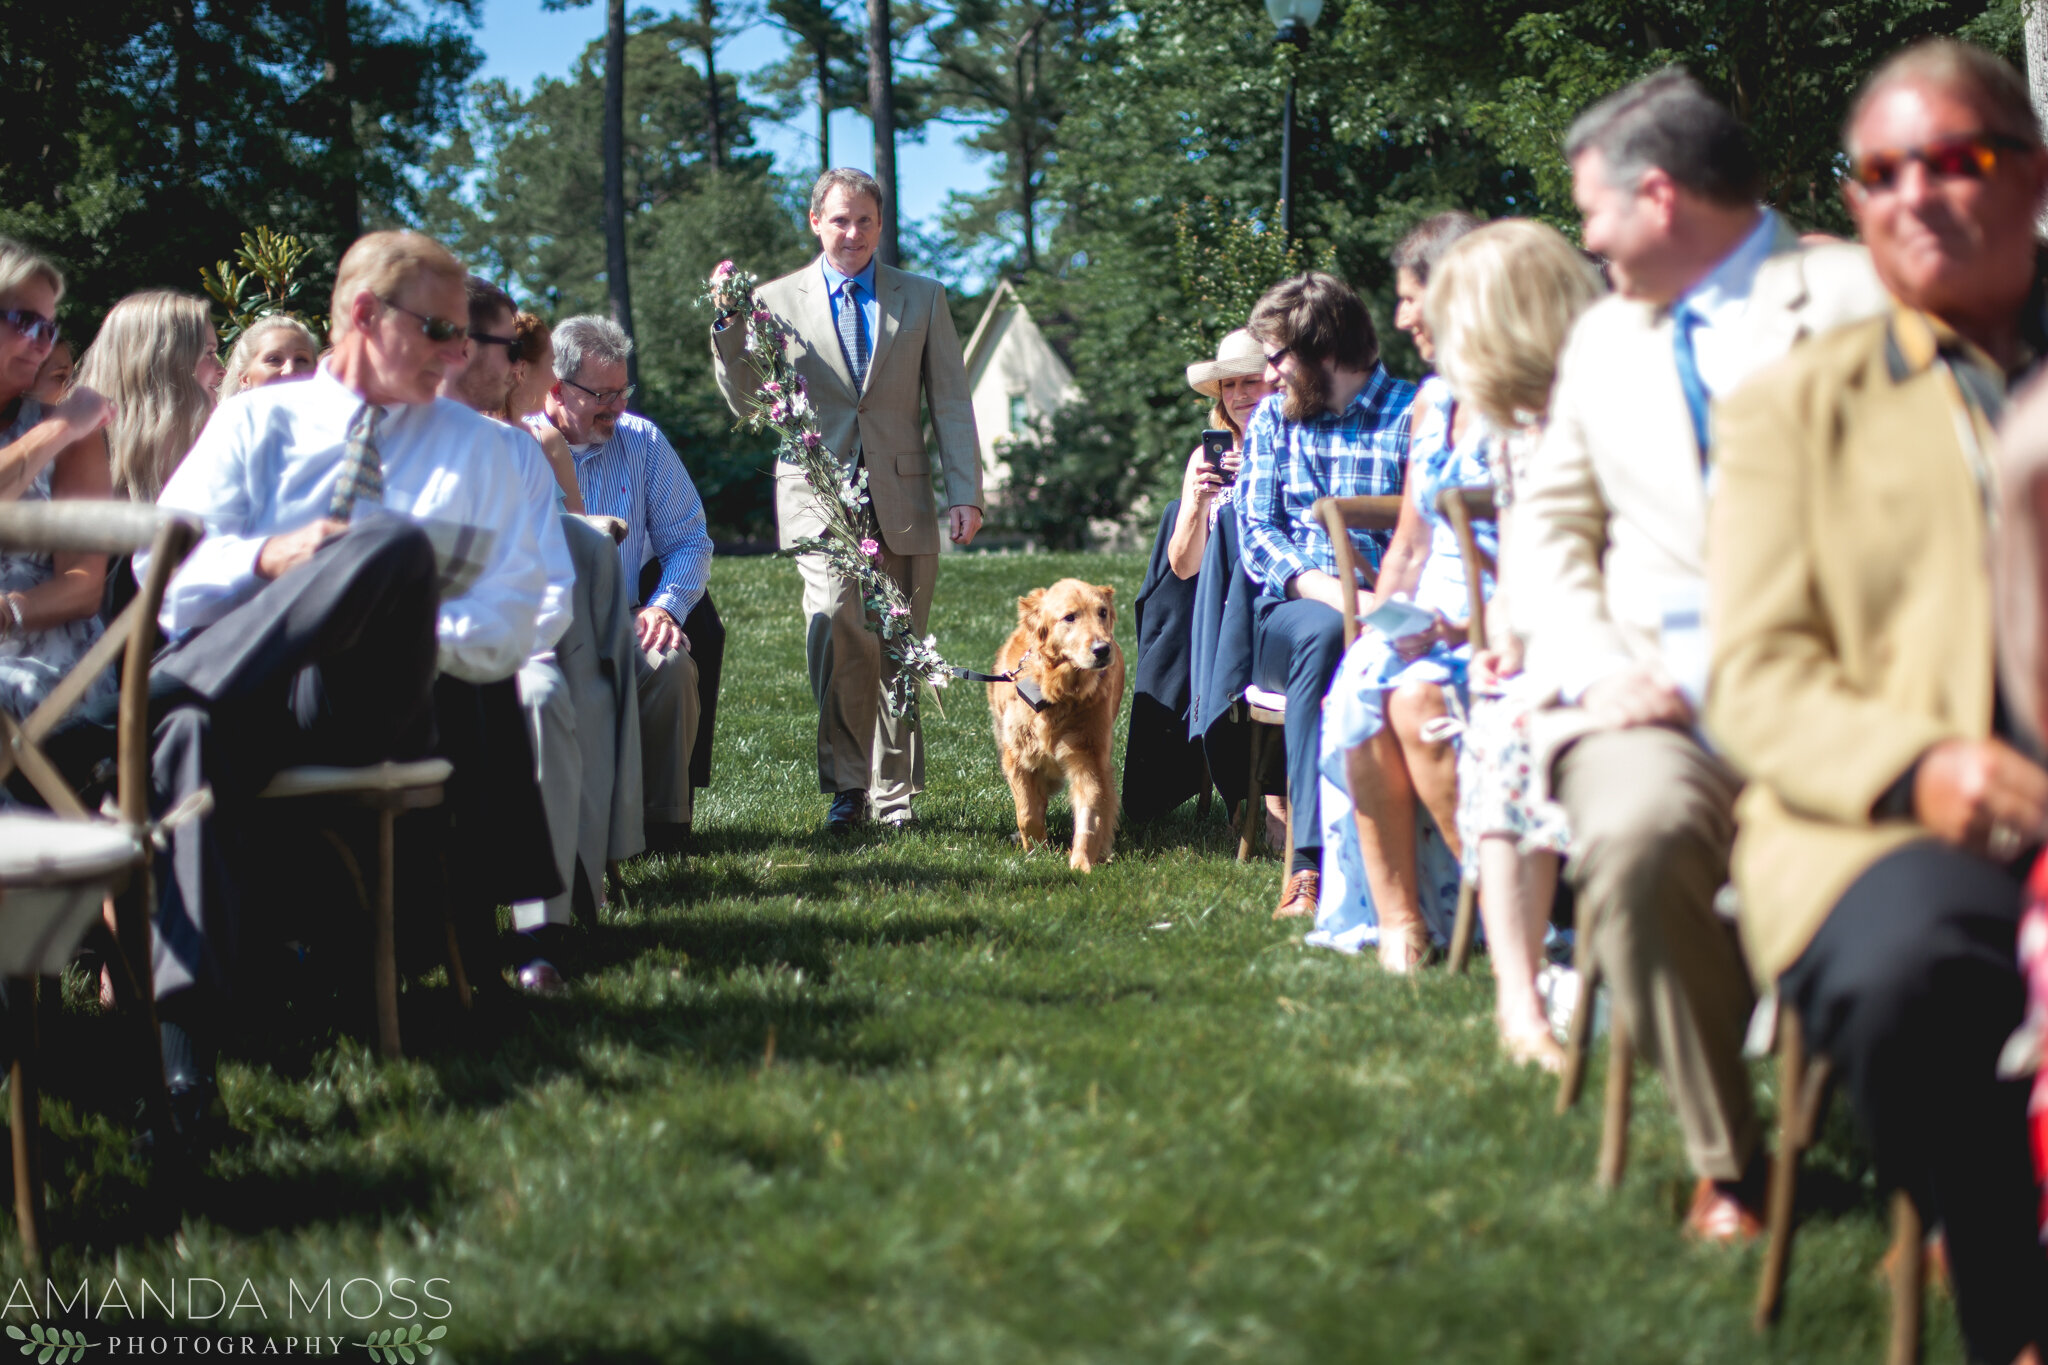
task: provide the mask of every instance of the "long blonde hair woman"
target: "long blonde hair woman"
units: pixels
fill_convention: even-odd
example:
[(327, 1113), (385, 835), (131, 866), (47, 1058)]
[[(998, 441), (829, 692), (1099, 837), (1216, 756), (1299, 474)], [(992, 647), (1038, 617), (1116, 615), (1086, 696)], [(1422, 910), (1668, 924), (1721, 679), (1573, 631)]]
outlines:
[(117, 413), (106, 432), (115, 493), (137, 502), (154, 502), (168, 479), (194, 443), (214, 407), (213, 386), (219, 383), (218, 343), (206, 300), (166, 289), (132, 294), (114, 305), (81, 362), (79, 382), (108, 397)]
[(295, 317), (280, 313), (266, 316), (245, 329), (232, 348), (219, 391), (222, 400), (248, 389), (279, 381), (288, 381), (309, 377), (316, 366), (319, 348), (313, 333)]

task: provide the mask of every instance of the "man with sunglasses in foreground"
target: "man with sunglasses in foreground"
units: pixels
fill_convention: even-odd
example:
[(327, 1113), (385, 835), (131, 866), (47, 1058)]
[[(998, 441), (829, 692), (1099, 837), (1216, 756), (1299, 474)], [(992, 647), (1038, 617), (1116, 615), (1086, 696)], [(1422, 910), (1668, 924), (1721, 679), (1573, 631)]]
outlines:
[[(678, 851), (693, 817), (693, 786), (708, 778), (708, 764), (692, 764), (700, 732), (700, 687), (715, 698), (715, 673), (701, 666), (683, 626), (706, 597), (712, 551), (702, 500), (673, 446), (653, 422), (625, 410), (634, 390), (627, 377), (632, 340), (610, 319), (587, 315), (564, 320), (553, 332), (556, 382), (545, 397), (544, 417), (569, 442), (587, 514), (620, 518), (629, 528), (617, 550), (627, 583), (639, 604), (635, 622), (639, 647), (636, 659), (641, 751), (641, 776), (646, 848), (655, 853)], [(657, 564), (656, 580), (641, 594), (642, 571)], [(717, 619), (709, 604), (700, 619), (715, 626)]]
[(1759, 1232), (1767, 1164), (1742, 1047), (1756, 996), (1732, 927), (1715, 910), (1727, 874), (1739, 778), (1698, 734), (1705, 679), (1705, 530), (1717, 438), (1709, 405), (1801, 339), (1884, 306), (1860, 248), (1801, 250), (1795, 231), (1759, 203), (1760, 171), (1742, 126), (1685, 72), (1672, 68), (1643, 79), (1587, 109), (1569, 131), (1566, 146), (1587, 249), (1604, 256), (1616, 293), (1582, 315), (1561, 355), (1548, 428), (1518, 506), (1516, 532), (1503, 549), (1516, 630), (1527, 639), (1527, 673), (1553, 700), (1533, 718), (1535, 761), (1570, 818), (1573, 849), (1565, 871), (1577, 895), (1579, 934), (1611, 985), (1615, 1020), (1666, 1081), (1696, 1180), (1686, 1233), (1709, 1243), (1751, 1239)]
[[(332, 351), (309, 380), (253, 390), (218, 409), (158, 500), (203, 521), (207, 534), (171, 580), (160, 616), (169, 644), (152, 669), (153, 808), (159, 816), (204, 785), (213, 789), (214, 813), (173, 830), (156, 923), (155, 973), (167, 1076), (181, 1133), (202, 1122), (213, 1091), (213, 1055), (226, 1003), (245, 1006), (276, 960), (268, 954), (294, 915), (331, 930), (310, 913), (327, 888), (282, 862), (282, 845), (255, 832), (268, 807), (257, 795), (279, 770), (300, 765), (354, 766), (440, 754), (455, 764), (443, 807), (408, 820), (444, 830), (448, 893), (468, 912), (558, 890), (513, 677), (533, 652), (549, 576), (518, 481), (503, 476), (531, 438), (436, 395), (464, 362), (468, 315), (463, 266), (439, 244), (417, 233), (379, 232), (358, 240), (341, 259), (332, 298)], [(410, 833), (400, 839), (409, 856), (427, 851)]]
[[(1711, 518), (1709, 559), (1714, 621), (1711, 733), (1748, 778), (1734, 858), (1744, 937), (1754, 968), (1800, 1016), (1809, 1049), (1828, 1059), (1874, 1150), (1880, 1182), (1912, 1196), (1927, 1226), (1944, 1228), (1959, 1320), (1972, 1362), (2037, 1362), (2048, 1341), (2048, 1262), (2039, 1239), (2041, 1205), (2026, 1132), (2029, 1077), (2000, 1078), (2001, 1052), (2024, 1016), (2025, 995), (2016, 955), (2024, 870), (2048, 833), (2048, 771), (2023, 753), (1995, 671), (1993, 598), (1986, 565), (1999, 502), (1996, 429), (2008, 386), (2037, 371), (2048, 346), (2035, 226), (2048, 184), (2048, 159), (2023, 78), (1991, 54), (1945, 39), (1908, 49), (1872, 75), (1847, 122), (1848, 204), (1894, 306), (1883, 315), (1816, 341), (1717, 409), (1720, 483)], [(2038, 389), (2005, 424), (2012, 453), (2038, 468), (2048, 429)], [(2009, 489), (2004, 533), (2036, 534), (2039, 515)], [(2029, 711), (2037, 710), (2038, 678), (2014, 676)]]

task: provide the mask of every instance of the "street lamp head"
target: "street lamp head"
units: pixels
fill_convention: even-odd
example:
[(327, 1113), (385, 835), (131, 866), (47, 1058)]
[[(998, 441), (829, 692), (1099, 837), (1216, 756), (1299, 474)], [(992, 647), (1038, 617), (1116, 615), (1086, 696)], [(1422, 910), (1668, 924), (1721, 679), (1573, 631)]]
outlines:
[(1324, 6), (1324, 0), (1265, 0), (1265, 7), (1277, 30), (1275, 41), (1305, 47), (1309, 40), (1310, 32), (1320, 16)]

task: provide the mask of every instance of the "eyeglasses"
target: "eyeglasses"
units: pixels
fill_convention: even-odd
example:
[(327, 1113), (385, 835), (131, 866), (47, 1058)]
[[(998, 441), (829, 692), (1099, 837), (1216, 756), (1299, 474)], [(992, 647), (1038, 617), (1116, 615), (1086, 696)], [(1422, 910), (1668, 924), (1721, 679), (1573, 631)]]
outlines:
[(424, 334), (429, 341), (438, 344), (466, 338), (469, 332), (467, 325), (446, 319), (423, 314), (380, 296), (380, 300), (388, 307), (412, 317), (420, 323)]
[(59, 333), (58, 324), (52, 319), (33, 310), (25, 309), (0, 310), (0, 320), (3, 320), (32, 345), (41, 344), (54, 345)]
[(1291, 347), (1283, 347), (1276, 351), (1264, 354), (1264, 359), (1267, 366), (1277, 369), (1285, 358), (1291, 351)]
[(587, 394), (600, 406), (608, 406), (616, 402), (621, 404), (630, 400), (636, 389), (636, 385), (629, 384), (621, 388), (601, 391), (592, 389), (571, 379), (563, 379), (562, 382)]
[(516, 338), (471, 331), (468, 338), (475, 343), (487, 345), (497, 345), (505, 347), (509, 357), (515, 359), (519, 358), (519, 344)]
[(1930, 178), (1984, 180), (1996, 170), (2002, 151), (2020, 151), (2027, 145), (2020, 140), (1997, 134), (1985, 133), (1939, 141), (1920, 148), (1872, 151), (1851, 164), (1848, 177), (1866, 191), (1893, 190), (1907, 163), (1920, 163)]

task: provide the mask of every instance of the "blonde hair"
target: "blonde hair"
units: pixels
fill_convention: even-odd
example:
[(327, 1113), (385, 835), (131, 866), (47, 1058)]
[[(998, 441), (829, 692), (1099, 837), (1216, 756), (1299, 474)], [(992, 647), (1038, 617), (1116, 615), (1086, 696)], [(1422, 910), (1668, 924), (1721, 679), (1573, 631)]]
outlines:
[(10, 292), (31, 280), (40, 279), (51, 287), (60, 301), (66, 290), (65, 278), (58, 266), (48, 258), (10, 237), (0, 236), (0, 293)]
[(453, 254), (431, 237), (412, 231), (381, 231), (365, 235), (352, 244), (339, 263), (330, 309), (330, 341), (336, 341), (348, 332), (353, 301), (365, 289), (380, 299), (388, 299), (407, 281), (422, 273), (466, 284), (468, 272)]
[(320, 348), (311, 330), (296, 318), (280, 312), (263, 317), (244, 330), (233, 346), (219, 390), (223, 398), (233, 395), (243, 389), (243, 381), (264, 348), (262, 338), (273, 332), (284, 330), (294, 332), (304, 343), (309, 354), (318, 357)]
[(137, 502), (152, 502), (195, 441), (214, 407), (214, 397), (194, 376), (199, 359), (212, 344), (213, 329), (208, 302), (194, 295), (155, 289), (131, 295), (115, 304), (79, 363), (78, 381), (113, 400), (116, 415), (106, 431), (115, 492)]
[(1504, 219), (1482, 226), (1456, 242), (1435, 265), (1424, 303), (1425, 316), (1438, 349), (1438, 363), (1452, 392), (1503, 431), (1539, 422), (1547, 414), (1558, 356), (1573, 323), (1604, 291), (1595, 267), (1557, 230), (1530, 219)]

